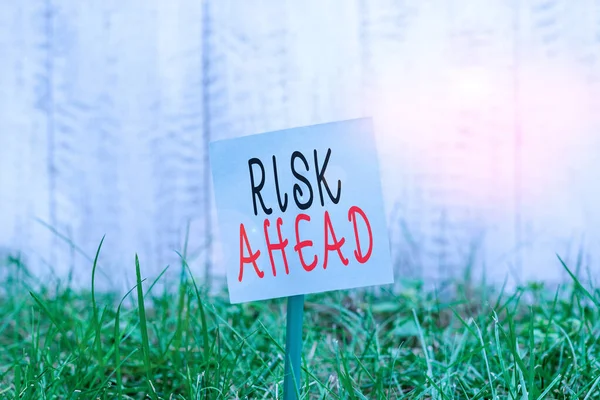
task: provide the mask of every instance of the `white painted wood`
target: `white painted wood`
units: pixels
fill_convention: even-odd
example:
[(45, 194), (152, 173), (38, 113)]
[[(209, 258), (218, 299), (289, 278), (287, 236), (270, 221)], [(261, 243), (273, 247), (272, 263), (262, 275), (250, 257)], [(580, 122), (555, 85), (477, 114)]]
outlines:
[[(105, 287), (132, 284), (136, 252), (147, 276), (156, 276), (168, 263), (176, 277), (187, 225), (189, 229), (188, 253), (193, 271), (202, 276), (208, 242), (212, 243), (215, 274), (222, 274), (218, 242), (210, 241), (205, 228), (206, 200), (204, 133), (208, 123), (211, 138), (226, 138), (289, 127), (371, 115), (375, 117), (394, 256), (398, 264), (398, 275), (440, 279), (463, 273), (473, 242), (482, 245), (474, 260), (475, 275), (501, 282), (508, 273), (514, 283), (538, 278), (550, 282), (565, 279), (555, 252), (575, 264), (580, 246), (585, 250), (584, 264), (598, 273), (600, 224), (597, 152), (600, 148), (600, 9), (599, 1), (442, 1), (397, 2), (393, 1), (217, 1), (161, 0), (103, 1), (38, 0), (25, 2), (4, 2), (0, 7), (0, 245), (6, 251), (21, 251), (37, 276), (53, 275), (85, 285), (90, 279), (91, 259), (104, 234), (100, 279)], [(515, 117), (521, 125), (521, 191), (515, 192)], [(37, 219), (53, 226), (64, 238), (52, 234)]]

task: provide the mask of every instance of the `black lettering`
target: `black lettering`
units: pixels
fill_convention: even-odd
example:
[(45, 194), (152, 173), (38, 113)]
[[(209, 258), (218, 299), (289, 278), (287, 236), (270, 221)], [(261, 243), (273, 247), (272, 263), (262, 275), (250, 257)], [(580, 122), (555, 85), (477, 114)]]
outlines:
[[(262, 198), (260, 192), (264, 186), (265, 182), (265, 172), (264, 167), (261, 161), (257, 158), (251, 158), (248, 162), (250, 175), (251, 185), (253, 204), (254, 214), (258, 215), (256, 200), (257, 196), (264, 212), (268, 215), (272, 214), (272, 209), (266, 207)], [(261, 171), (261, 177), (260, 182), (257, 186), (255, 183), (252, 164), (259, 166)]]
[(332, 194), (330, 190), (326, 180), (324, 176), (325, 172), (331, 153), (330, 147), (327, 152), (323, 166), (321, 170), (319, 170), (317, 150), (314, 150), (314, 158), (316, 171), (317, 181), (319, 192), (321, 204), (323, 207), (324, 205), (323, 193), (321, 184), (324, 184), (326, 190), (330, 198), (334, 204), (338, 204), (341, 196), (341, 180), (338, 180), (337, 189), (337, 193), (335, 197)]
[(294, 196), (294, 200), (299, 209), (304, 210), (308, 209), (312, 205), (313, 199), (313, 192), (310, 183), (307, 178), (297, 172), (294, 166), (294, 162), (296, 158), (301, 159), (308, 173), (309, 170), (309, 166), (307, 161), (303, 154), (296, 150), (291, 157), (291, 167), (293, 175), (307, 186), (309, 194), (309, 199), (304, 203), (299, 202), (299, 196), (303, 196), (303, 192), (299, 184), (294, 184), (293, 192)]
[(275, 181), (275, 185), (277, 196), (278, 203), (281, 211), (284, 212), (286, 211), (288, 203), (288, 197), (287, 193), (284, 193), (284, 199), (282, 204), (279, 185), (278, 178), (277, 169), (276, 158), (274, 154), (272, 158), (273, 162), (274, 175)]

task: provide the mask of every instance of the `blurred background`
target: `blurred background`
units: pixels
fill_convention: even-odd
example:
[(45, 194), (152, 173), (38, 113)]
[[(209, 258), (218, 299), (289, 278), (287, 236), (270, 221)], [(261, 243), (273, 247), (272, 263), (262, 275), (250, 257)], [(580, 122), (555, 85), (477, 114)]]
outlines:
[(0, 257), (19, 256), (38, 277), (60, 279), (88, 285), (94, 254), (104, 234), (98, 279), (105, 288), (131, 284), (135, 275), (134, 257), (137, 252), (145, 275), (156, 276), (165, 266), (181, 264), (176, 251), (185, 251), (195, 275), (207, 277), (223, 277), (206, 147), (210, 141), (304, 125), (368, 116), (374, 117), (393, 255), (398, 278), (410, 277), (435, 282), (462, 276), (466, 270), (491, 282), (515, 284), (538, 280), (554, 283), (566, 278), (555, 253), (592, 276), (600, 271), (600, 183), (600, 61), (600, 0), (326, 0), (204, 0), (28, 0), (0, 2)]

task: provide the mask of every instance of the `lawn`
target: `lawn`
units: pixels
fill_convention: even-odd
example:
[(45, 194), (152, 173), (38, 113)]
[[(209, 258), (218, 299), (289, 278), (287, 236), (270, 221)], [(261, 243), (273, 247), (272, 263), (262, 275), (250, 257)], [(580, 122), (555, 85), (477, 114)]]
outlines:
[[(321, 399), (596, 399), (600, 396), (599, 292), (574, 279), (555, 291), (534, 283), (510, 291), (462, 280), (450, 284), (442, 291), (428, 291), (419, 282), (403, 284), (396, 289), (385, 288), (336, 292), (306, 296), (304, 335), (302, 398)], [(30, 278), (7, 276), (0, 291), (0, 398), (34, 399), (208, 399), (281, 398), (284, 367), (285, 300), (275, 300), (230, 306), (225, 289), (218, 295), (209, 295), (183, 265), (181, 277), (175, 284), (154, 285), (165, 276), (154, 281), (144, 280), (144, 265), (131, 265), (138, 273), (138, 284), (123, 298), (111, 293), (95, 293), (92, 281), (87, 292), (54, 285), (31, 289)]]

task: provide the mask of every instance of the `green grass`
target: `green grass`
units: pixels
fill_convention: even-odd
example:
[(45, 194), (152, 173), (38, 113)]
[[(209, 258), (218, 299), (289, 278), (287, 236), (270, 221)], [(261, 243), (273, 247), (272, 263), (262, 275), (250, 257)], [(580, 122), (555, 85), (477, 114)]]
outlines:
[[(416, 283), (391, 292), (383, 290), (344, 291), (306, 296), (302, 388), (302, 398), (329, 399), (595, 399), (600, 397), (599, 292), (580, 283), (573, 273), (571, 282), (553, 292), (536, 283), (509, 293), (464, 282), (454, 284), (451, 296), (427, 291)], [(206, 296), (206, 290), (193, 280), (185, 263), (181, 277), (168, 292), (143, 279), (143, 266), (136, 260), (131, 269), (136, 271), (137, 284), (123, 299), (111, 293), (88, 292), (47, 286), (30, 291), (27, 277), (5, 281), (0, 291), (0, 398), (34, 399), (189, 399), (282, 398), (284, 366), (285, 301), (277, 300), (230, 306), (225, 290), (221, 295)]]

